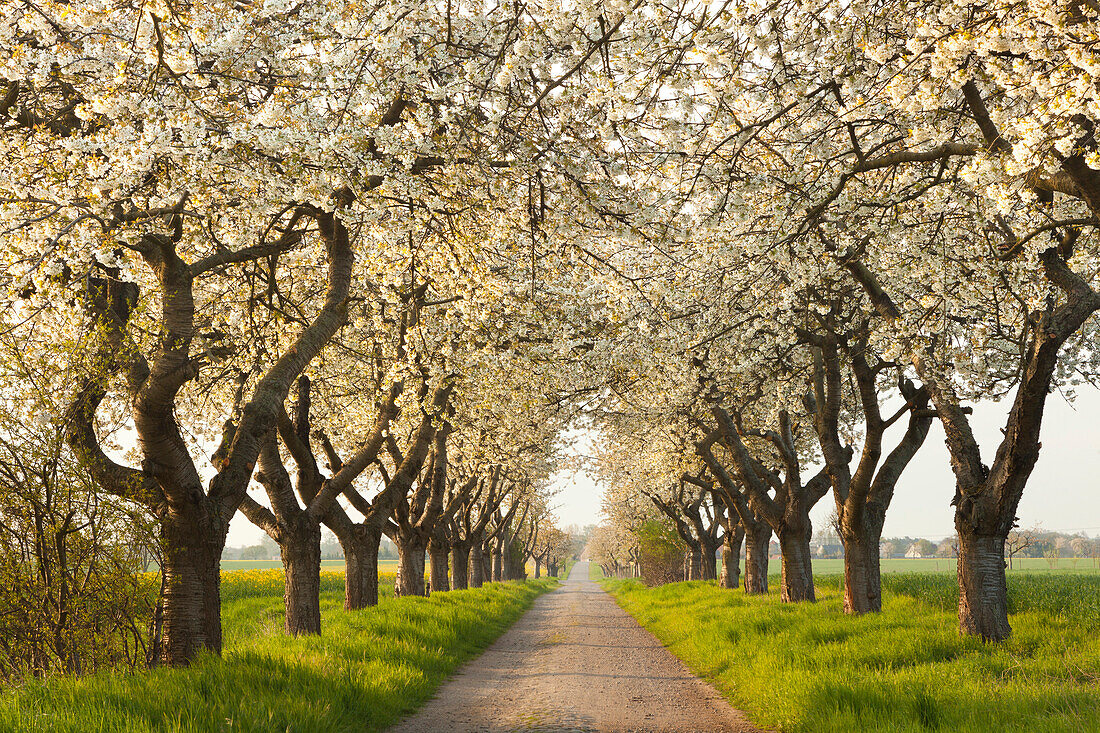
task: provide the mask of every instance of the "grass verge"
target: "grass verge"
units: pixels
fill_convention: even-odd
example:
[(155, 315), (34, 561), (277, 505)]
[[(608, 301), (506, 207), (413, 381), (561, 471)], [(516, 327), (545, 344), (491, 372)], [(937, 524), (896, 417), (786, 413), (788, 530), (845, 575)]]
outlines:
[[(1001, 645), (986, 645), (958, 633), (955, 612), (941, 607), (942, 593), (929, 604), (912, 595), (885, 590), (884, 613), (858, 618), (844, 616), (837, 584), (827, 577), (818, 586), (818, 604), (781, 604), (776, 593), (760, 598), (718, 588), (714, 583), (692, 582), (649, 588), (634, 580), (604, 580), (604, 586), (619, 603), (696, 673), (708, 679), (756, 723), (789, 731), (1044, 731), (1100, 731), (1100, 625), (1087, 604), (1075, 604), (1071, 612), (1054, 611), (1048, 596), (1083, 597), (1082, 579), (1066, 575), (1058, 581), (1045, 577), (1042, 587), (1031, 588), (1027, 576), (1013, 579), (1013, 638)], [(908, 587), (918, 589), (924, 581), (912, 578)]]
[(601, 581), (605, 579), (605, 575), (600, 565), (590, 561), (589, 564), (589, 580), (597, 581)]
[[(376, 608), (353, 612), (343, 611), (343, 587), (322, 592), (322, 636), (294, 639), (282, 634), (284, 615), (281, 583), (273, 596), (273, 579), (240, 574), (226, 582), (223, 607), (224, 657), (203, 656), (186, 669), (157, 669), (133, 675), (104, 674), (31, 683), (0, 695), (0, 731), (128, 731), (156, 733), (191, 731), (284, 731), (296, 733), (380, 730), (420, 706), (461, 663), (479, 653), (527, 610), (537, 596), (558, 586), (556, 580), (487, 584), (484, 588), (434, 594), (429, 598), (383, 598)], [(327, 578), (321, 586), (337, 585), (335, 578)]]

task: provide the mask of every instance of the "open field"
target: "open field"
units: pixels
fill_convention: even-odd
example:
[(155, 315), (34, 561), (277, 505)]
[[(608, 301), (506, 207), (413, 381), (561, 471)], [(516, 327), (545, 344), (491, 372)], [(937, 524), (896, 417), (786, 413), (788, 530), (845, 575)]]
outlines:
[[(1052, 561), (1042, 558), (1020, 558), (1013, 560), (1013, 569), (1006, 571), (1012, 574), (1023, 572), (1028, 573), (1057, 573), (1100, 574), (1100, 558), (1090, 558), (1076, 559), (1062, 558)], [(881, 560), (881, 573), (955, 573), (957, 568), (957, 560), (953, 558), (932, 558), (922, 559), (890, 558)], [(843, 574), (843, 559), (812, 559), (814, 574)], [(772, 568), (779, 568), (780, 559), (776, 557), (770, 560)], [(744, 569), (744, 561), (742, 557), (741, 568)]]
[(1013, 637), (1002, 645), (990, 646), (958, 633), (954, 605), (954, 579), (948, 574), (912, 573), (884, 577), (884, 613), (855, 619), (842, 613), (838, 576), (819, 575), (817, 604), (780, 604), (777, 592), (759, 598), (720, 589), (712, 582), (681, 583), (650, 589), (633, 580), (608, 580), (603, 583), (620, 604), (697, 673), (709, 680), (756, 723), (791, 731), (1100, 731), (1100, 576), (1068, 574), (1014, 574), (1010, 579)]
[[(1092, 573), (1100, 574), (1100, 558), (1083, 558), (1079, 559), (1061, 558), (1053, 560), (1042, 558), (1015, 558), (1010, 573), (1025, 572), (1066, 572), (1087, 574)], [(922, 559), (890, 558), (881, 560), (881, 569), (883, 573), (932, 572), (944, 572), (955, 573), (958, 561), (954, 558), (932, 558)], [(815, 573), (843, 573), (843, 559), (813, 559), (813, 569)]]
[(343, 611), (343, 573), (323, 572), (321, 586), (322, 636), (294, 639), (283, 635), (282, 572), (277, 570), (228, 572), (223, 575), (224, 657), (202, 656), (190, 668), (153, 670), (132, 675), (98, 674), (81, 679), (65, 678), (33, 683), (0, 694), (0, 731), (84, 732), (97, 731), (181, 732), (186, 731), (378, 731), (423, 703), (459, 664), (479, 653), (519, 617), (539, 595), (557, 586), (556, 580), (488, 584), (481, 589), (439, 593), (427, 598), (392, 598), (393, 575), (382, 575), (382, 598), (378, 607), (354, 612)]
[[(221, 560), (221, 570), (283, 569), (282, 563), (278, 560)], [(396, 559), (379, 559), (379, 573), (396, 573), (398, 563)], [(322, 571), (338, 571), (342, 573), (344, 569), (344, 560), (322, 560), (321, 565)]]

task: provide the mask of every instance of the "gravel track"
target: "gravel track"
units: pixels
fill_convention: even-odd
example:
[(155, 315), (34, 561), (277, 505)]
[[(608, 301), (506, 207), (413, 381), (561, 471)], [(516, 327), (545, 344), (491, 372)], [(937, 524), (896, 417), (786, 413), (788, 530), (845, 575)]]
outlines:
[(482, 655), (463, 666), (417, 713), (398, 724), (390, 731), (446, 733), (524, 731), (659, 731), (701, 733), (755, 732), (759, 731), (711, 687), (695, 676), (590, 579), (587, 562), (579, 562), (561, 588), (537, 599), (533, 607)]

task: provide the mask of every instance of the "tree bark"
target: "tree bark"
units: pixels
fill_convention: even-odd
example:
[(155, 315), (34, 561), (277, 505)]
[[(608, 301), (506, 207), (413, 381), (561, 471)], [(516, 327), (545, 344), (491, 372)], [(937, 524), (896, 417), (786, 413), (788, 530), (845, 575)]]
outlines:
[(449, 573), (449, 547), (433, 540), (429, 542), (428, 548), (430, 559), (430, 592), (445, 592), (450, 590)]
[(693, 544), (689, 546), (689, 559), (688, 576), (687, 580), (700, 580), (704, 579), (703, 572), (703, 555), (701, 546), (698, 544)]
[(766, 594), (768, 590), (769, 549), (772, 536), (772, 531), (769, 525), (760, 519), (752, 522), (744, 523), (745, 531), (745, 566), (744, 589), (747, 594)]
[(1005, 537), (977, 535), (960, 527), (958, 554), (959, 617), (961, 629), (966, 634), (978, 636), (985, 642), (998, 642), (1007, 639), (1011, 632), (1008, 619), (1007, 590), (1004, 555)]
[(707, 543), (701, 543), (701, 556), (700, 579), (705, 580), (717, 580), (717, 547), (710, 548)]
[(494, 548), (492, 555), (492, 582), (499, 582), (503, 580), (503, 574), (504, 570), (503, 565), (503, 549), (499, 546)]
[(535, 559), (534, 579), (538, 579), (541, 577), (541, 573), (542, 563), (541, 558), (537, 557)]
[(815, 601), (811, 559), (811, 553), (809, 548), (810, 532), (789, 529), (779, 534), (782, 559), (781, 584), (781, 599), (785, 602)]
[(720, 583), (722, 587), (729, 589), (737, 588), (740, 581), (740, 553), (745, 534), (743, 527), (738, 521), (724, 537), (722, 554), (723, 560)]
[(382, 531), (374, 527), (349, 522), (350, 526), (341, 527), (341, 531), (334, 530), (341, 545), (345, 558), (345, 610), (356, 610), (376, 606), (379, 598), (378, 575), (378, 556)]
[(471, 547), (469, 543), (462, 543), (452, 548), (452, 561), (451, 565), (452, 579), (452, 589), (457, 590), (467, 589), (470, 586), (469, 567), (471, 563)]
[(285, 531), (284, 541), (279, 543), (285, 578), (284, 594), (285, 614), (285, 631), (290, 635), (321, 634), (321, 624), (319, 602), (320, 584), (319, 580), (321, 556), (320, 547), (321, 532), (319, 524), (306, 520), (290, 531)]
[(841, 538), (844, 549), (844, 566), (845, 576), (844, 599), (844, 609), (846, 613), (857, 614), (881, 611), (881, 586), (879, 545), (881, 534), (881, 526), (877, 530), (871, 526), (867, 526), (862, 533), (852, 532), (844, 533)]
[(418, 536), (409, 538), (400, 538), (397, 543), (398, 555), (398, 568), (395, 586), (395, 596), (401, 597), (408, 596), (426, 596), (426, 591), (424, 581), (426, 544)]
[(493, 550), (491, 541), (482, 546), (481, 562), (482, 584), (492, 582), (493, 560)]
[(471, 588), (481, 588), (484, 584), (486, 575), (483, 548), (483, 540), (479, 538), (474, 541), (470, 553), (470, 574), (469, 583)]
[(208, 502), (204, 500), (184, 509), (172, 508), (162, 522), (161, 536), (165, 546), (161, 638), (157, 641), (160, 661), (166, 664), (186, 663), (203, 649), (220, 654), (222, 647), (222, 632), (220, 610), (220, 560), (228, 527), (211, 515)]

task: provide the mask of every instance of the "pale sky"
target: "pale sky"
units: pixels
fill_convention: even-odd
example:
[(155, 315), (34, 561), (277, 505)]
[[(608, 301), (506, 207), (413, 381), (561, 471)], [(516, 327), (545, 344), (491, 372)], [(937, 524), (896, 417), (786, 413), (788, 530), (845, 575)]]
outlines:
[[(1044, 529), (1100, 536), (1100, 391), (1086, 387), (1071, 406), (1058, 393), (1049, 397), (1043, 423), (1041, 455), (1023, 496), (1018, 514), (1022, 528), (1040, 523)], [(938, 540), (954, 533), (951, 500), (954, 494), (954, 483), (941, 425), (936, 420), (925, 443), (902, 476), (886, 519), (884, 537), (909, 536)], [(562, 471), (554, 475), (556, 513), (562, 526), (600, 523), (603, 489), (584, 472)], [(983, 461), (991, 463), (1009, 405), (1005, 402), (978, 404), (971, 423), (982, 445)], [(262, 533), (238, 513), (231, 525), (228, 545), (235, 546), (257, 543)], [(833, 508), (831, 495), (825, 496), (811, 514), (815, 528), (823, 528)], [(885, 450), (891, 450), (904, 427), (902, 420), (887, 433)], [(583, 439), (573, 449), (579, 453), (591, 452)], [(262, 501), (261, 492), (253, 492)]]
[[(1071, 406), (1059, 394), (1050, 395), (1044, 417), (1040, 458), (1026, 488), (1018, 512), (1020, 526), (1029, 527), (1040, 522), (1045, 530), (1083, 531), (1095, 537), (1100, 531), (1100, 391), (1085, 387)], [(954, 534), (953, 511), (954, 482), (941, 424), (936, 420), (923, 446), (901, 477), (886, 519), (884, 537), (909, 536), (938, 540)], [(554, 477), (560, 492), (556, 498), (557, 514), (563, 526), (597, 523), (601, 520), (602, 489), (583, 473), (561, 473)], [(980, 403), (972, 417), (972, 425), (982, 447), (983, 461), (991, 464), (1010, 403)], [(825, 496), (811, 514), (815, 528), (823, 528), (834, 507), (831, 494)], [(905, 426), (902, 420), (887, 433), (884, 450), (891, 451)]]

